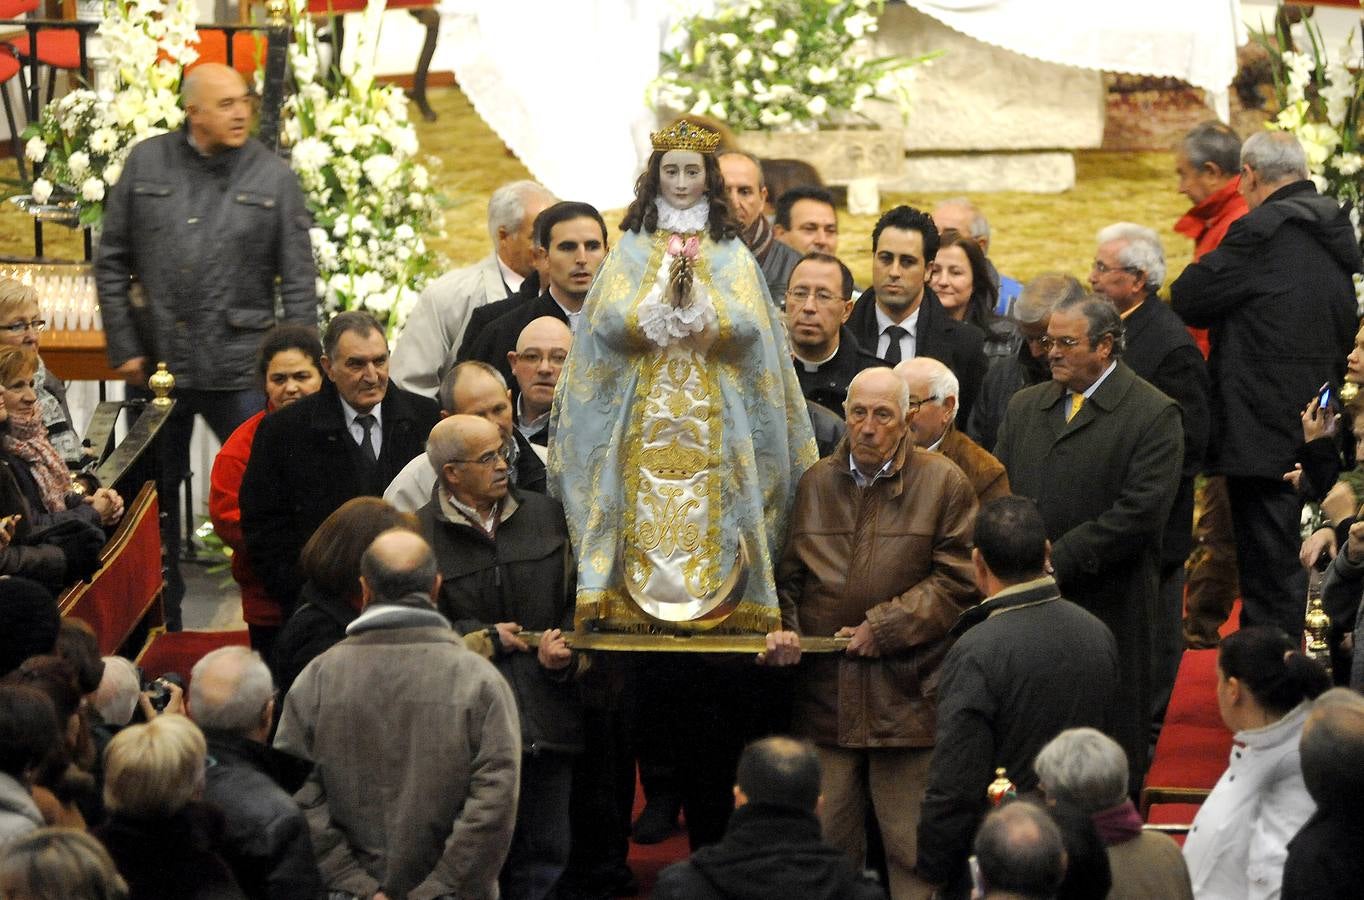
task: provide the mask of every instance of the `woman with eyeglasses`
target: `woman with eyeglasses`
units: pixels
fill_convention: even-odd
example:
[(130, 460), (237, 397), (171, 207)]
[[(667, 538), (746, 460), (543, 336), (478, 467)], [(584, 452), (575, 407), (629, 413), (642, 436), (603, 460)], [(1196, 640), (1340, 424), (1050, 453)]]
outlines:
[(61, 379), (47, 369), (39, 355), (39, 336), (48, 325), (40, 316), (39, 297), (33, 288), (11, 278), (0, 277), (0, 346), (21, 347), (33, 353), (37, 361), (35, 384), (38, 408), (49, 440), (69, 466), (78, 467), (84, 464), (85, 459), (79, 438), (72, 425), (70, 412), (66, 400), (66, 388)]
[(984, 352), (992, 364), (996, 359), (1011, 357), (1017, 353), (1022, 340), (1017, 324), (994, 313), (998, 297), (998, 289), (990, 278), (984, 254), (974, 239), (950, 229), (941, 234), (939, 248), (931, 268), (930, 286), (949, 316), (957, 321), (965, 321), (978, 327), (985, 335)]
[(243, 618), (247, 625), (252, 647), (270, 662), (276, 636), (288, 616), (268, 595), (263, 584), (252, 570), (246, 551), (241, 525), (239, 494), (256, 431), (266, 415), (320, 390), (323, 383), (321, 368), (322, 347), (314, 329), (297, 325), (280, 325), (267, 333), (260, 347), (257, 364), (267, 399), (266, 409), (246, 420), (229, 436), (215, 459), (210, 476), (209, 514), (216, 534), (232, 549), (232, 577), (239, 584)]

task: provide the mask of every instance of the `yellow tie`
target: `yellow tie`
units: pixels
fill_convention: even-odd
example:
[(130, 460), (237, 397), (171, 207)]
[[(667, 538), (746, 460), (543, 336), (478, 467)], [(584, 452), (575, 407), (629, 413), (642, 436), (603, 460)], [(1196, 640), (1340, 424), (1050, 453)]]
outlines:
[(1083, 394), (1077, 393), (1072, 393), (1070, 400), (1070, 408), (1065, 421), (1069, 422), (1072, 420), (1082, 407), (1084, 400)]

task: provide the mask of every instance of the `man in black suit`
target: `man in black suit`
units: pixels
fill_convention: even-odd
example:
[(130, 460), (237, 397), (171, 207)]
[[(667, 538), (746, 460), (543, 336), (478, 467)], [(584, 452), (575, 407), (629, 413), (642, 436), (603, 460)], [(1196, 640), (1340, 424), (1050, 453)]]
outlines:
[(326, 327), (322, 365), (328, 379), (322, 390), (265, 418), (258, 429), (241, 488), (242, 528), (255, 571), (288, 618), (303, 580), (296, 565), (301, 549), (318, 525), (346, 501), (358, 496), (381, 496), (386, 486), (412, 458), (424, 452), (426, 438), (440, 416), (434, 400), (390, 386), (388, 370), (389, 349), (382, 326), (367, 312), (349, 311), (336, 315)]
[(950, 368), (961, 383), (959, 417), (966, 422), (988, 365), (983, 347), (985, 335), (972, 324), (952, 320), (926, 283), (939, 243), (939, 234), (928, 214), (908, 206), (899, 206), (884, 214), (873, 229), (873, 287), (859, 296), (847, 324), (860, 345), (892, 367), (904, 360), (921, 355), (937, 359)]
[(1126, 345), (1123, 359), (1134, 372), (1180, 404), (1183, 424), (1184, 451), (1178, 492), (1166, 525), (1161, 549), (1160, 591), (1152, 624), (1152, 687), (1153, 713), (1157, 723), (1162, 720), (1184, 648), (1182, 628), (1185, 563), (1193, 547), (1194, 480), (1201, 469), (1208, 442), (1210, 384), (1205, 361), (1181, 319), (1157, 295), (1166, 271), (1163, 249), (1154, 230), (1125, 221), (1106, 227), (1098, 233), (1098, 248), (1088, 280), (1095, 294), (1111, 301), (1125, 323)]
[(536, 260), (547, 285), (545, 291), (529, 302), (516, 303), (515, 298), (508, 300), (508, 311), (490, 322), (475, 336), (468, 339), (460, 352), (461, 361), (478, 360), (497, 367), (509, 384), (516, 383), (507, 354), (515, 351), (517, 340), (523, 329), (538, 317), (551, 316), (563, 322), (574, 332), (589, 289), (607, 250), (606, 226), (599, 212), (590, 204), (567, 201), (550, 206), (538, 218)]

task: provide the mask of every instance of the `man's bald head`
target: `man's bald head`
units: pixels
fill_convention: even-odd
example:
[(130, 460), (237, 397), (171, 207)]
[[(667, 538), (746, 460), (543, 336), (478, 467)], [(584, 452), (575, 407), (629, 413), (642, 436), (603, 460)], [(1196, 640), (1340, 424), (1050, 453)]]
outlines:
[(438, 475), (448, 463), (469, 458), (470, 448), (486, 440), (490, 440), (494, 434), (501, 438), (500, 429), (485, 418), (464, 414), (456, 414), (439, 421), (429, 434), (426, 450), (428, 460)]
[(189, 704), (190, 715), (205, 732), (219, 732), (241, 736), (263, 742), (268, 734), (272, 718), (274, 687), (269, 669), (259, 654), (244, 646), (227, 646), (211, 652), (198, 661), (191, 672)]
[(521, 405), (519, 412), (523, 426), (541, 419), (550, 409), (557, 383), (571, 347), (572, 333), (564, 322), (554, 316), (544, 316), (534, 320), (521, 331), (514, 351), (508, 352), (508, 360), (520, 391)]
[(864, 396), (887, 396), (895, 401), (901, 414), (905, 413), (909, 405), (909, 390), (891, 368), (880, 366), (866, 369), (854, 376), (849, 385), (846, 404), (852, 405), (855, 393), (860, 399)]
[(404, 603), (410, 605), (413, 599), (419, 597), (432, 605), (440, 583), (435, 556), (429, 545), (421, 536), (409, 530), (395, 528), (382, 532), (367, 549), (361, 560), (361, 583), (365, 608), (374, 603)]
[(501, 429), (505, 437), (510, 437), (514, 426), (513, 410), (510, 391), (502, 375), (496, 368), (482, 361), (470, 360), (457, 365), (447, 374), (441, 385), (441, 404), (447, 413), (477, 416), (491, 421)]
[(185, 109), (192, 143), (202, 155), (211, 156), (223, 151), (240, 147), (249, 139), (252, 108), (251, 97), (243, 77), (235, 69), (216, 63), (205, 63), (195, 67), (186, 75), (182, 84), (182, 103)]

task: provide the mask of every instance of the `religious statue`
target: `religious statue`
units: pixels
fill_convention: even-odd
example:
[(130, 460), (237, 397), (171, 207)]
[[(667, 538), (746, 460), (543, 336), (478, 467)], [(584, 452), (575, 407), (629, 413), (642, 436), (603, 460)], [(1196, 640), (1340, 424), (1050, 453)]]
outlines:
[(784, 540), (788, 513), (799, 477), (817, 458), (808, 412), (793, 368), (784, 324), (752, 255), (736, 236), (714, 154), (720, 136), (684, 120), (652, 135), (653, 150), (621, 227), (625, 233), (600, 266), (551, 413), (550, 488), (563, 500), (578, 561), (576, 630), (671, 634), (712, 630), (762, 635), (781, 626), (772, 568)]

